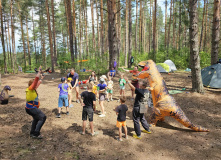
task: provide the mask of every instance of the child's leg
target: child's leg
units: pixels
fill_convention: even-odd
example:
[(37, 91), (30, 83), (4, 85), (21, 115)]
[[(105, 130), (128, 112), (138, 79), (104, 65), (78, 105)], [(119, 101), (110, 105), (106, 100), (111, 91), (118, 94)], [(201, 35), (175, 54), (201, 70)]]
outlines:
[(122, 94), (122, 89), (120, 89), (120, 98)]
[(125, 97), (125, 89), (123, 89), (122, 92), (123, 97)]
[(127, 126), (123, 126), (125, 133), (125, 138), (127, 138)]
[(122, 139), (122, 127), (119, 127), (119, 139)]
[(61, 107), (58, 107), (58, 113), (59, 115), (61, 111)]
[(69, 106), (66, 107), (66, 111), (68, 114), (69, 110)]
[(68, 95), (69, 105), (70, 107), (72, 100), (72, 93), (70, 93)]
[(83, 130), (82, 133), (85, 134), (86, 126), (86, 120), (84, 120), (82, 126)]
[(94, 130), (93, 121), (89, 122), (91, 130), (91, 134), (95, 133), (94, 132)]
[[(114, 93), (110, 93), (110, 97), (112, 101), (112, 94)], [(113, 92), (113, 91), (112, 90), (112, 92)]]
[(107, 94), (107, 100), (109, 100), (109, 94), (110, 94), (108, 89)]
[(100, 101), (101, 111), (103, 115), (104, 113), (104, 106), (103, 105), (104, 101)]

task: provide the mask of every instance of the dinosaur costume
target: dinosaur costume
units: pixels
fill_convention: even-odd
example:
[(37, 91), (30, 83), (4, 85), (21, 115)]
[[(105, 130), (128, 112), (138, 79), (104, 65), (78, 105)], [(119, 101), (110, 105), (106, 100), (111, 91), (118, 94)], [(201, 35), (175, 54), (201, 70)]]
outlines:
[(192, 129), (193, 130), (203, 132), (208, 132), (209, 130), (200, 126), (199, 126), (192, 124), (180, 107), (176, 104), (175, 100), (173, 97), (169, 95), (168, 90), (162, 76), (161, 75), (158, 70), (155, 63), (151, 60), (146, 60), (148, 61), (143, 61), (138, 64), (138, 65), (142, 67), (147, 66), (147, 70), (145, 71), (140, 72), (140, 74), (136, 77), (143, 79), (147, 78), (152, 89), (151, 93), (152, 95), (154, 108), (151, 117), (151, 119), (150, 124), (151, 122), (155, 126), (158, 120), (159, 120), (163, 121), (165, 116), (168, 116), (172, 117), (185, 126)]

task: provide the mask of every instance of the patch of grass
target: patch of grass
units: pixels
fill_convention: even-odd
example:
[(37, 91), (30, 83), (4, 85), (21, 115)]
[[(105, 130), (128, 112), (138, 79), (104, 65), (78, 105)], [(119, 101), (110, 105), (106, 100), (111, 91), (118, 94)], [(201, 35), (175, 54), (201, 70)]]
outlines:
[(79, 154), (76, 152), (71, 153), (73, 152), (66, 152), (64, 153), (67, 158), (69, 159), (69, 158), (77, 160), (81, 159), (80, 158)]

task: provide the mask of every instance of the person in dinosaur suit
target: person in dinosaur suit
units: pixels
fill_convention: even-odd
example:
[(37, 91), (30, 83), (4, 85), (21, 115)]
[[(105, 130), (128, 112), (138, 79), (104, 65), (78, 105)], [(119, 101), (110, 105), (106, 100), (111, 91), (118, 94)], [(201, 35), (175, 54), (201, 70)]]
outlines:
[(142, 61), (138, 64), (140, 67), (147, 66), (147, 70), (145, 71), (140, 72), (137, 76), (139, 78), (143, 79), (147, 78), (149, 82), (152, 91), (151, 91), (153, 102), (154, 108), (153, 113), (152, 113), (150, 122), (152, 125), (156, 125), (157, 121), (159, 120), (163, 121), (165, 116), (169, 116), (172, 117), (185, 126), (193, 130), (203, 132), (208, 132), (209, 130), (203, 127), (195, 125), (187, 118), (185, 114), (180, 107), (176, 104), (175, 99), (171, 96), (170, 96), (164, 80), (163, 79), (157, 68), (155, 63), (151, 60), (146, 60), (148, 61)]

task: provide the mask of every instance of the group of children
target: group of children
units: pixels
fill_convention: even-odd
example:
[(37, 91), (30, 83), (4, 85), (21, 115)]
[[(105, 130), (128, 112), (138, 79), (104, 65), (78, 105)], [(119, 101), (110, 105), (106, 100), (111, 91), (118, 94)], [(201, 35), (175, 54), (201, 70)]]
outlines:
[[(114, 84), (110, 76), (108, 76), (108, 78), (104, 75), (102, 75), (99, 79), (99, 83), (98, 81), (95, 73), (94, 70), (88, 80), (87, 87), (87, 91), (82, 92), (80, 96), (78, 98), (80, 101), (83, 107), (82, 115), (83, 125), (83, 130), (81, 133), (82, 135), (85, 134), (85, 130), (87, 117), (88, 117), (90, 124), (91, 131), (91, 135), (94, 135), (98, 133), (94, 132), (93, 125), (93, 114), (95, 110), (96, 112), (96, 99), (99, 99), (99, 104), (101, 108), (101, 112), (98, 113), (100, 118), (101, 117), (105, 117), (104, 102), (106, 99), (106, 94), (107, 96), (107, 101), (113, 101), (113, 88)], [(118, 140), (122, 142), (122, 132), (121, 128), (123, 127), (125, 132), (125, 138), (127, 139), (126, 115), (126, 111), (128, 110), (127, 106), (125, 104), (126, 99), (125, 98), (125, 88), (126, 82), (123, 74), (120, 75), (119, 84), (120, 96), (118, 100), (119, 101), (121, 105), (117, 106), (115, 109), (116, 114), (118, 115), (117, 122), (116, 126), (119, 128), (119, 136)], [(64, 105), (66, 108), (66, 115), (69, 115), (69, 107), (73, 107), (72, 103), (71, 105), (72, 99), (72, 90), (73, 88), (71, 84), (72, 78), (67, 78), (62, 77), (61, 80), (61, 84), (58, 85), (59, 96), (58, 103), (58, 114), (55, 116), (60, 119), (61, 115), (61, 109)]]

